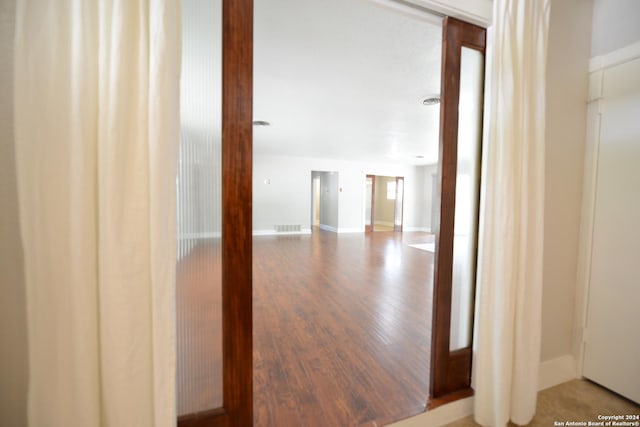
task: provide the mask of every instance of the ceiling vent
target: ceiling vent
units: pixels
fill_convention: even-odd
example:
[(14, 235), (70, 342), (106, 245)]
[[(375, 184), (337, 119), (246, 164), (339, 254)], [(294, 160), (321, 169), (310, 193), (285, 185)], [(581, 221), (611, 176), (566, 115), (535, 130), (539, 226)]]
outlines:
[(437, 95), (430, 95), (423, 98), (421, 100), (422, 105), (430, 106), (431, 105), (438, 105), (440, 102), (440, 95), (436, 94)]

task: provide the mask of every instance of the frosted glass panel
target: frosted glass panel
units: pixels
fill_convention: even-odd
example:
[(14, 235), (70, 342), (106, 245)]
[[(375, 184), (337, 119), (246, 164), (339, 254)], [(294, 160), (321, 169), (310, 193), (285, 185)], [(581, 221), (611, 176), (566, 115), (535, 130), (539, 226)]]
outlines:
[(222, 315), (221, 292), (221, 88), (221, 0), (183, 0), (183, 42), (180, 110), (181, 114), (181, 128), (179, 162), (177, 181), (177, 227), (178, 237), (176, 290), (177, 338), (177, 415), (184, 415), (222, 407)]
[(461, 62), (458, 138), (457, 165), (454, 229), (454, 244), (453, 263), (450, 350), (455, 350), (467, 347), (471, 342), (473, 311), (473, 300), (475, 289), (478, 215), (481, 143), (481, 109), (482, 105), (484, 58), (482, 53), (462, 46)]

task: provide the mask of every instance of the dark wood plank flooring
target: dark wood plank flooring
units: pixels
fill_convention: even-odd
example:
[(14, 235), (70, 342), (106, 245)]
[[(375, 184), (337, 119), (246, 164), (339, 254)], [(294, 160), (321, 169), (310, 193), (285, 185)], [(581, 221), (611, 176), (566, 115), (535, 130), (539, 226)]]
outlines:
[(409, 247), (408, 243), (427, 242), (432, 237), (424, 233), (406, 233), (340, 234), (317, 232), (310, 236), (254, 237), (254, 426), (343, 426), (380, 425), (423, 412), (428, 392), (433, 253)]

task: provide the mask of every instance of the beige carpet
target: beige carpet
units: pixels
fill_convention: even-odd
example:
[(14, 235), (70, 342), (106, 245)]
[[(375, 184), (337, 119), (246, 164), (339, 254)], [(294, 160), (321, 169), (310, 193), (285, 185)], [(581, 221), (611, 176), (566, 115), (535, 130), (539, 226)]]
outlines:
[[(537, 413), (533, 421), (528, 425), (533, 427), (542, 426), (554, 426), (554, 422), (562, 422), (566, 426), (568, 422), (584, 422), (586, 426), (590, 422), (599, 422), (598, 415), (640, 415), (640, 406), (591, 382), (583, 380), (575, 380), (545, 390), (540, 393), (538, 400)], [(472, 427), (479, 426), (469, 417), (447, 425), (449, 427)]]

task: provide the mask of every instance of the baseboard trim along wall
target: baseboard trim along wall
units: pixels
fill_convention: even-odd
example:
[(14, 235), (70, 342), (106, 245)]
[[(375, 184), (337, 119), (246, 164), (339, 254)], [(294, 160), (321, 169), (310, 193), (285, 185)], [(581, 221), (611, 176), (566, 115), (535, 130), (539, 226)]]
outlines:
[(574, 356), (570, 355), (566, 355), (561, 357), (542, 362), (540, 363), (539, 380), (538, 390), (543, 390), (560, 384), (578, 378), (576, 363)]
[[(391, 427), (412, 427), (435, 426), (441, 426), (469, 416), (473, 414), (474, 398), (470, 397), (441, 406), (435, 409), (398, 422), (391, 425)], [(576, 368), (575, 359), (572, 355), (567, 355), (546, 361), (540, 363), (539, 378), (539, 384), (538, 388), (540, 391), (563, 383), (569, 381), (578, 377)]]
[(333, 232), (337, 233), (338, 231), (339, 230), (335, 227), (324, 224), (320, 224), (319, 227), (321, 230)]
[(456, 401), (418, 415), (390, 425), (390, 427), (409, 427), (442, 426), (473, 414), (474, 397), (469, 397), (462, 399)]
[(252, 235), (255, 236), (272, 236), (295, 235), (308, 235), (312, 233), (311, 228), (304, 228), (299, 231), (279, 232), (274, 231), (276, 230), (271, 229), (257, 230), (253, 230)]

